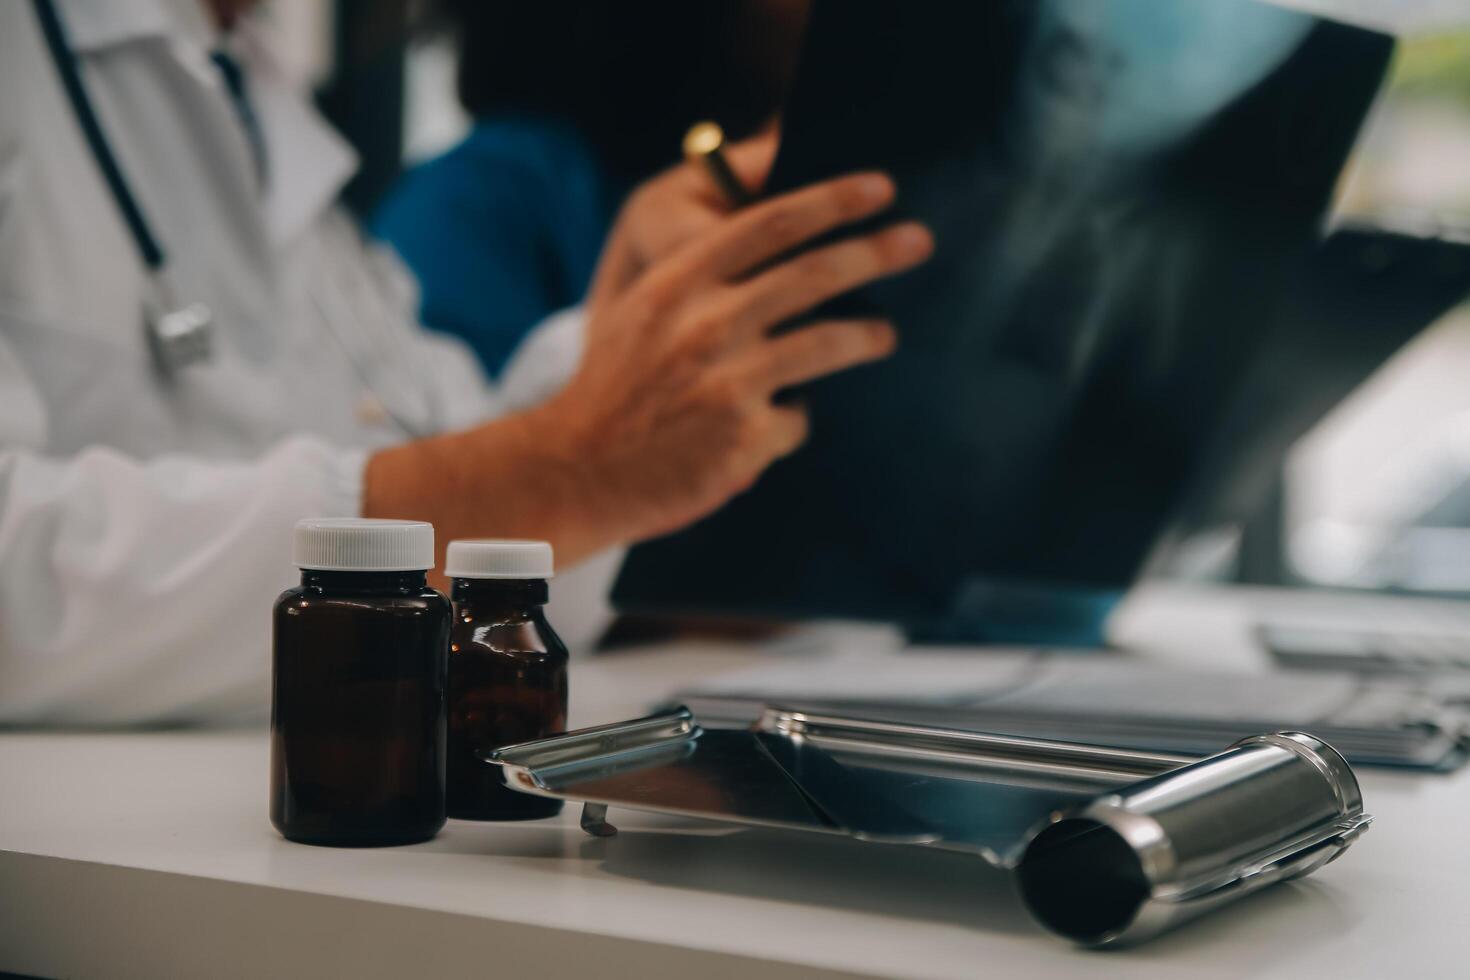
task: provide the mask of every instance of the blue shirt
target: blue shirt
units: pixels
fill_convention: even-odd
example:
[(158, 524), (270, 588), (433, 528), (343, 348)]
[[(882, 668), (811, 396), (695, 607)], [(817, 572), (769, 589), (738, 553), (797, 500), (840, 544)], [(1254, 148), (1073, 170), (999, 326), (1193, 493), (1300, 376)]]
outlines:
[(376, 215), (372, 229), (398, 252), (420, 281), (422, 322), (465, 339), (476, 352), (492, 377), (500, 371), (521, 339), (545, 316), (582, 301), (612, 220), (616, 197), (592, 149), (571, 126), (545, 117), (509, 116), (480, 120), (464, 141), (441, 156), (413, 168), (402, 177)]

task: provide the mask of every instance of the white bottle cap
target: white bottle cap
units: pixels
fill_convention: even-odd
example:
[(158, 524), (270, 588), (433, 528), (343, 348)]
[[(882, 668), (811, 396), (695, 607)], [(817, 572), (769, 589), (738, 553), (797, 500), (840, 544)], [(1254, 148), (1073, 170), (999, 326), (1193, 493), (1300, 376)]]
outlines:
[(446, 559), (445, 576), (452, 578), (526, 580), (531, 579), (550, 579), (553, 574), (553, 551), (551, 545), (545, 541), (497, 539), (457, 540), (449, 542)]
[(375, 572), (428, 570), (434, 566), (434, 535), (431, 523), (413, 521), (364, 519), (311, 518), (299, 521), (295, 526), (293, 544), (293, 563), (301, 569)]

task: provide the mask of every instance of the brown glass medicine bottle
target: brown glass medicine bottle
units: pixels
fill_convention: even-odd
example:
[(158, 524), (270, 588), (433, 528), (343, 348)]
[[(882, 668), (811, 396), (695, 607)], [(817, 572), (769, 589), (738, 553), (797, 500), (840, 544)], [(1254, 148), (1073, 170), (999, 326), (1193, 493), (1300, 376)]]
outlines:
[(301, 569), (301, 585), (283, 593), (275, 605), (270, 814), (273, 825), (289, 840), (320, 845), (375, 846), (411, 843), (433, 837), (444, 824), (446, 662), (451, 614), (449, 600), (426, 584), (426, 570), (434, 564), (433, 528), (421, 522), (318, 519), (299, 522), (294, 533), (295, 562)]
[(492, 749), (545, 737), (566, 731), (568, 695), (568, 651), (543, 615), (553, 566), (551, 545), (536, 541), (486, 540), (450, 542), (444, 573), (451, 578), (454, 613), (448, 668), (448, 735), (447, 810), (450, 817), (485, 820), (535, 819), (560, 813), (562, 802), (528, 795), (504, 787), (497, 768), (483, 761), (483, 754)]

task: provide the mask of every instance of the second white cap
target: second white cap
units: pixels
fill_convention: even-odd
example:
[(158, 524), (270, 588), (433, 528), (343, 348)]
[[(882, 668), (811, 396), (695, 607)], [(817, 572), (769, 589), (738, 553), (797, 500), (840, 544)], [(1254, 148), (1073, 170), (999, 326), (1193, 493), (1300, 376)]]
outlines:
[(451, 578), (490, 579), (547, 579), (553, 576), (553, 549), (546, 541), (502, 539), (480, 539), (476, 540), (454, 540), (448, 546), (444, 574)]

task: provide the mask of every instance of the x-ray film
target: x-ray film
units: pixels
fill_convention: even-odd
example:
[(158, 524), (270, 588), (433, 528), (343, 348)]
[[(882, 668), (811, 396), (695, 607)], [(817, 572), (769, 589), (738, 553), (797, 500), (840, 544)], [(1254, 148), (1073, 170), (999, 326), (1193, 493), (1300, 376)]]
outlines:
[(928, 265), (841, 301), (829, 313), (876, 312), (893, 318), (901, 337), (897, 356), (796, 392), (812, 413), (812, 442), (719, 514), (688, 532), (634, 550), (617, 593), (626, 606), (718, 612), (863, 616), (915, 623), (942, 622), (991, 583), (1043, 583), (1103, 590), (1126, 587), (1178, 511), (1203, 458), (1272, 337), (1296, 328), (1281, 312), (1323, 248), (1326, 215), (1336, 183), (1384, 74), (1394, 43), (1386, 36), (1249, 0), (1015, 0), (980, 3), (835, 0), (815, 10), (769, 191), (776, 192), (849, 171), (877, 167), (894, 175), (900, 191), (895, 216), (922, 219), (934, 232), (938, 251)]

